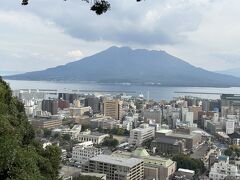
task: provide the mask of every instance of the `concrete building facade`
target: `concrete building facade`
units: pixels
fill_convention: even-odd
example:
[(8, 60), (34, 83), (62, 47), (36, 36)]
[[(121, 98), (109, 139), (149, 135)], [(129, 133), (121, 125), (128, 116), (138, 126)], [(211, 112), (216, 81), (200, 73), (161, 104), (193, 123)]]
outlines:
[(143, 142), (148, 140), (152, 138), (154, 138), (155, 134), (155, 128), (153, 127), (151, 127), (147, 124), (141, 124), (140, 127), (133, 129), (130, 131), (130, 136), (128, 141), (130, 145), (136, 146), (140, 146)]
[(144, 176), (144, 164), (143, 160), (135, 158), (128, 158), (116, 157), (109, 155), (100, 155), (90, 159), (88, 162), (83, 165), (82, 170), (84, 172), (102, 173), (107, 175), (107, 179), (110, 180), (143, 180)]

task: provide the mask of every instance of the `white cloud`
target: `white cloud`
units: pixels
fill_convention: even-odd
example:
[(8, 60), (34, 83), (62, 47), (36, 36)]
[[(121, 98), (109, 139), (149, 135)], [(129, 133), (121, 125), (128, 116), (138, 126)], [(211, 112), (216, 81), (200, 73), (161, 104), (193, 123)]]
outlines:
[(67, 54), (67, 57), (71, 58), (78, 59), (84, 56), (83, 55), (83, 54), (81, 50), (71, 50), (73, 51), (69, 51)]
[(29, 6), (24, 7), (20, 6), (19, 0), (3, 1), (0, 8), (0, 61), (5, 61), (1, 65), (0, 69), (26, 70), (31, 69), (40, 69), (66, 63), (94, 53), (113, 45), (129, 45), (135, 48), (162, 49), (189, 62), (194, 65), (212, 70), (216, 70), (235, 67), (240, 67), (240, 26), (238, 22), (240, 17), (239, 7), (240, 5), (240, 0), (169, 0), (145, 1), (138, 3), (134, 0), (111, 0), (111, 11), (101, 16), (97, 16), (89, 10), (90, 6), (80, 1), (67, 1), (51, 0), (31, 1)]

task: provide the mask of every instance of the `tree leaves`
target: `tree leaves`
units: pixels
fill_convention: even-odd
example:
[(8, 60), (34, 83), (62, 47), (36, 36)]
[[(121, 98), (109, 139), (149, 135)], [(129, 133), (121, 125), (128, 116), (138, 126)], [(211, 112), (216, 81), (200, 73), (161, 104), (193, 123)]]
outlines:
[(96, 1), (95, 3), (91, 8), (92, 11), (96, 11), (94, 12), (98, 15), (100, 15), (106, 12), (110, 9), (110, 3), (108, 1), (102, 0), (100, 1)]
[(48, 146), (45, 151), (41, 144), (35, 140), (35, 133), (26, 116), (23, 104), (13, 97), (10, 88), (7, 83), (3, 81), (0, 76), (0, 179), (37, 179), (41, 180), (50, 179), (58, 179), (58, 174), (59, 166), (60, 162), (61, 152), (59, 148), (54, 146)]
[[(110, 10), (111, 5), (110, 4), (108, 1), (104, 0), (95, 0), (93, 5), (91, 6), (90, 10), (94, 11), (97, 15), (100, 15), (107, 12), (109, 10)], [(29, 1), (30, 0), (22, 0), (22, 5), (26, 6), (27, 4), (28, 6)], [(89, 3), (91, 2), (88, 0), (81, 0), (86, 2)], [(138, 2), (143, 1), (141, 0), (135, 0)], [(68, 0), (63, 0), (66, 1)]]

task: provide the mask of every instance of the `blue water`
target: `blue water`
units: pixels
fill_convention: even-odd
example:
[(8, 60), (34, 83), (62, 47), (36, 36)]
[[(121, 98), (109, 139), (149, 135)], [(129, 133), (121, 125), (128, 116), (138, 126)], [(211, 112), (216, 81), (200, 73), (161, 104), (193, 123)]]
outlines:
[[(13, 90), (22, 89), (55, 89), (61, 92), (65, 92), (73, 90), (88, 90), (95, 91), (93, 90), (100, 91), (123, 91), (121, 92), (133, 91), (137, 93), (125, 93), (131, 95), (137, 95), (141, 92), (146, 98), (148, 90), (150, 99), (158, 100), (170, 100), (174, 97), (182, 96), (187, 95), (191, 95), (197, 97), (205, 98), (214, 99), (220, 98), (220, 95), (210, 94), (200, 94), (178, 93), (174, 92), (192, 92), (215, 93), (227, 93), (240, 94), (240, 87), (223, 88), (203, 87), (170, 87), (150, 86), (146, 86), (127, 84), (103, 84), (86, 82), (76, 83), (51, 82), (43, 81), (29, 81), (11, 80), (7, 80)], [(99, 92), (98, 94), (112, 94), (109, 92)]]

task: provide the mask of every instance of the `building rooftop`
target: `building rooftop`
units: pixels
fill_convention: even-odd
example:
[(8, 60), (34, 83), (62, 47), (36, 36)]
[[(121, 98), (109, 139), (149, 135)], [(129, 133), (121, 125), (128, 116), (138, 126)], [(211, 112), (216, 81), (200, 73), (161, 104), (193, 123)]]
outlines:
[(198, 135), (199, 134), (193, 133), (188, 134), (178, 133), (172, 133), (167, 136), (172, 137), (178, 137), (188, 139), (192, 139)]
[(173, 131), (169, 129), (162, 129), (155, 132), (160, 133), (165, 133), (163, 134), (167, 133), (171, 133)]
[(83, 132), (81, 132), (80, 135), (86, 135), (95, 136), (99, 136), (108, 135), (103, 133), (97, 132), (93, 132), (89, 130)]
[[(143, 160), (144, 162), (144, 166), (154, 166), (154, 167), (158, 166), (167, 167), (173, 164), (175, 162), (170, 159), (164, 158), (163, 158), (159, 156), (150, 156), (147, 152), (145, 152), (144, 151), (144, 150), (147, 151), (145, 149), (143, 150), (142, 149), (140, 155), (144, 154), (143, 156), (139, 156), (138, 158)], [(113, 156), (125, 158), (137, 157), (135, 155), (139, 153), (140, 151), (141, 150), (137, 150), (137, 153), (135, 152), (136, 150), (135, 151), (131, 153), (132, 152), (120, 151), (116, 151), (111, 155)], [(147, 157), (146, 154), (144, 153), (146, 153), (149, 155)]]
[(143, 162), (143, 160), (135, 158), (127, 158), (119, 157), (108, 155), (99, 155), (90, 159), (92, 161), (102, 162), (105, 163), (112, 164), (120, 166), (125, 166), (130, 168), (142, 162)]
[(183, 172), (194, 174), (195, 174), (195, 171), (187, 169), (179, 168), (178, 171)]
[(132, 152), (132, 156), (138, 158), (144, 157), (142, 158), (146, 157), (149, 157), (150, 156), (148, 152), (147, 153), (146, 149), (142, 148), (137, 148), (136, 150)]
[(137, 128), (131, 130), (134, 131), (144, 131), (148, 129), (156, 129), (153, 127), (149, 126), (149, 124), (142, 124)]
[(180, 142), (176, 139), (174, 139), (170, 137), (160, 137), (152, 141), (155, 142), (163, 143), (167, 144), (178, 145), (178, 142)]

